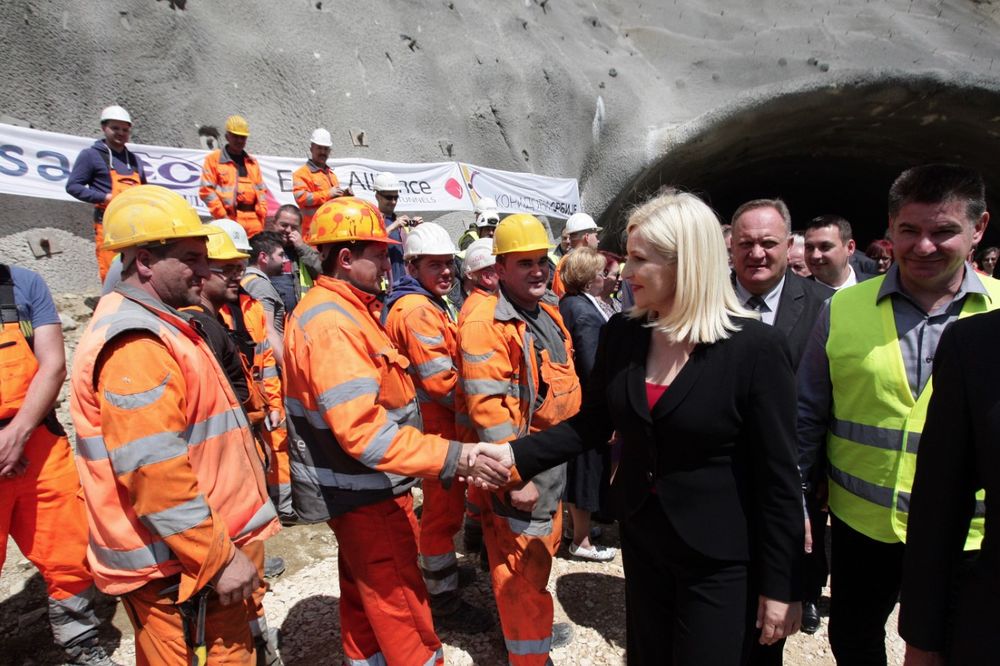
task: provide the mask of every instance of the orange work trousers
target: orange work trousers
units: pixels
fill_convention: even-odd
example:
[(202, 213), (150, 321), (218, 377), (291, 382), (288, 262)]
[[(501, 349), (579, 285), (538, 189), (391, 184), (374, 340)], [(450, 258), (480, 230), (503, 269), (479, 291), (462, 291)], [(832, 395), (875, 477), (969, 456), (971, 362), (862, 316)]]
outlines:
[(510, 666), (542, 666), (548, 664), (554, 614), (552, 597), (546, 589), (553, 559), (560, 545), (562, 516), (561, 502), (553, 517), (551, 533), (543, 536), (529, 536), (512, 532), (505, 517), (493, 513), (489, 498), (485, 498), (482, 514), (484, 540), (487, 548), (494, 592), (509, 660)]
[(423, 495), (423, 506), (420, 521), (419, 544), (420, 566), (429, 594), (435, 595), (456, 591), (458, 587), (458, 566), (454, 543), (454, 537), (461, 528), (465, 510), (465, 498), (466, 484), (455, 480), (449, 489), (445, 489), (439, 480), (424, 479), (422, 483)]
[(347, 660), (405, 666), (444, 665), (443, 647), (434, 630), (426, 589), (417, 564), (416, 536), (419, 528), (414, 514), (412, 497), (408, 494), (357, 508), (327, 521), (337, 537), (340, 591), (340, 614), (343, 648)]
[(12, 537), (25, 557), (36, 566), (46, 583), (50, 618), (56, 642), (63, 646), (73, 645), (96, 634), (99, 621), (93, 609), (95, 590), (86, 558), (88, 539), (87, 517), (79, 480), (68, 441), (64, 435), (52, 433), (44, 423), (36, 428), (25, 445), (24, 454), (29, 462), (26, 472), (18, 477), (0, 480), (0, 571), (5, 563), (7, 536)]
[[(102, 286), (113, 260), (118, 253), (118, 250), (109, 250), (103, 249), (103, 222), (95, 220), (94, 224), (95, 246), (95, 251), (99, 272), (99, 276)], [(101, 212), (103, 217), (103, 210)]]
[[(136, 666), (190, 666), (192, 653), (184, 637), (183, 617), (173, 600), (161, 595), (162, 590), (177, 583), (177, 576), (151, 582), (140, 588), (121, 597), (135, 633)], [(246, 666), (256, 666), (255, 648), (250, 626), (257, 616), (253, 597), (224, 607), (213, 593), (208, 600), (205, 625), (206, 629), (207, 663)], [(259, 541), (244, 545), (240, 549), (257, 566), (259, 575), (263, 576), (264, 543)]]
[(278, 511), (279, 516), (289, 516), (294, 514), (294, 509), (292, 505), (290, 463), (288, 451), (288, 434), (286, 428), (280, 427), (270, 431), (264, 430), (264, 440), (270, 452), (270, 461), (266, 477), (269, 495)]

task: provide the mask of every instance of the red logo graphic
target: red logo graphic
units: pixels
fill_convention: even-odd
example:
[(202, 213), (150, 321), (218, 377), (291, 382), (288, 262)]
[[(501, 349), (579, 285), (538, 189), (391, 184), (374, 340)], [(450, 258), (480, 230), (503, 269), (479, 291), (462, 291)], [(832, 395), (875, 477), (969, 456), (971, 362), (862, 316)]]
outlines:
[(462, 199), (463, 195), (462, 185), (454, 178), (450, 178), (445, 185), (445, 190), (452, 196), (457, 199)]

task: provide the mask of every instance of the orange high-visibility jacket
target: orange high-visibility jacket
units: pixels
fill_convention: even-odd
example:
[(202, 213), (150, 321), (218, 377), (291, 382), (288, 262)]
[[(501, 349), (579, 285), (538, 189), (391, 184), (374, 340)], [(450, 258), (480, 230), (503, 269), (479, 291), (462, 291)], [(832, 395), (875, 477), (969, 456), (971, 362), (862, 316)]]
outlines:
[(475, 287), (468, 295), (463, 303), (458, 315), (458, 325), (461, 326), (467, 316), (477, 305), (482, 300), (492, 295), (491, 293), (477, 287)]
[(339, 180), (335, 173), (327, 165), (319, 166), (310, 160), (293, 173), (293, 197), (302, 214), (302, 233), (304, 237), (308, 231), (313, 217), (320, 206), (331, 199), (329, 190), (339, 186)]
[[(247, 294), (240, 293), (238, 306), (248, 333), (255, 344), (253, 359), (249, 359), (252, 375), (246, 380), (256, 383), (267, 401), (269, 410), (277, 410), (284, 413), (281, 380), (275, 356), (267, 336), (266, 317), (262, 304)], [(230, 330), (236, 330), (232, 314), (227, 307), (219, 308), (219, 314), (225, 326)]]
[(211, 349), (179, 313), (134, 287), (124, 285), (101, 299), (76, 351), (72, 374), (71, 413), (77, 433), (77, 462), (87, 506), (90, 531), (88, 556), (98, 587), (108, 594), (122, 595), (153, 580), (179, 574), (181, 602), (208, 583), (227, 562), (233, 546), (267, 538), (281, 529), (274, 507), (268, 497), (262, 464), (247, 419)]
[(559, 298), (565, 295), (566, 291), (562, 278), (560, 270), (563, 265), (568, 254), (568, 253), (562, 256), (558, 261), (555, 267), (552, 280), (551, 291)]
[(461, 444), (435, 435), (424, 435), (414, 386), (407, 372), (409, 361), (396, 349), (379, 323), (378, 300), (343, 281), (322, 275), (296, 308), (285, 329), (285, 385), (288, 413), (299, 438), (289, 446), (292, 471), (292, 491), (297, 513), (307, 521), (325, 520), (355, 508), (403, 494), (415, 483), (414, 476), (438, 478), (449, 486), (457, 468)]
[(205, 159), (200, 185), (199, 196), (206, 205), (214, 219), (228, 218), (237, 221), (237, 204), (252, 204), (261, 228), (263, 228), (267, 210), (266, 191), (258, 161), (249, 154), (245, 152), (245, 164), (247, 172), (245, 182), (241, 182), (236, 165), (223, 147), (208, 154)]
[[(532, 335), (523, 319), (501, 291), (481, 300), (468, 314), (459, 329), (460, 405), (458, 409), (460, 430), (464, 416), (473, 427), (480, 441), (503, 442), (553, 426), (572, 416), (580, 409), (582, 393), (573, 363), (571, 337), (563, 322), (557, 306), (542, 301), (539, 306), (556, 324), (561, 332), (567, 360), (560, 364), (551, 359), (547, 350), (540, 354), (543, 363), (539, 364)], [(564, 465), (538, 474), (533, 480), (541, 495), (534, 511), (529, 514), (515, 509), (499, 494), (492, 494), (493, 511), (506, 517), (515, 532), (536, 535), (549, 533), (553, 512), (557, 511), (565, 482)], [(548, 386), (544, 400), (538, 405), (540, 379)], [(530, 517), (531, 526), (524, 525)]]
[(409, 360), (422, 416), (425, 432), (437, 434), (450, 439), (457, 439), (455, 428), (455, 387), (458, 381), (458, 373), (455, 361), (457, 354), (457, 326), (444, 309), (423, 294), (410, 294), (402, 297), (392, 305), (386, 318), (385, 329), (393, 343)]

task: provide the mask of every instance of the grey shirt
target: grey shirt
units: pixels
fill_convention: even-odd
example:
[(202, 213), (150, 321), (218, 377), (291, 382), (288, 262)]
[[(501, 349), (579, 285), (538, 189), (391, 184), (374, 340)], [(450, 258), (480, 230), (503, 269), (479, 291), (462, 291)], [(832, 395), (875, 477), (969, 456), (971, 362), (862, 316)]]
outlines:
[[(902, 289), (897, 265), (892, 266), (886, 275), (872, 308), (886, 298), (891, 298), (894, 319), (909, 387), (914, 398), (922, 392), (931, 375), (934, 355), (941, 336), (948, 324), (957, 319), (969, 294), (981, 294), (989, 301), (989, 294), (971, 266), (966, 263), (964, 276), (958, 291), (950, 302), (928, 314)], [(802, 356), (797, 375), (798, 393), (798, 428), (800, 467), (803, 479), (807, 479), (824, 444), (832, 411), (832, 384), (826, 347), (830, 332), (830, 300), (821, 309)]]
[(284, 331), (285, 309), (283, 301), (267, 276), (256, 267), (251, 266), (246, 269), (246, 275), (253, 275), (257, 278), (245, 281), (244, 288), (249, 295), (262, 303), (264, 310), (272, 315), (275, 329), (282, 337)]

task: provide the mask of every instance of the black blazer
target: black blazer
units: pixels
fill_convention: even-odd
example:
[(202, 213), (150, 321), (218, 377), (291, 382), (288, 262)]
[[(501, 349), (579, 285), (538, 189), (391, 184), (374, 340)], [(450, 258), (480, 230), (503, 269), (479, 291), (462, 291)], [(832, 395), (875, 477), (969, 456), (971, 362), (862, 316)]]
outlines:
[[(1000, 623), (1000, 520), (989, 515), (1000, 506), (1000, 365), (1000, 310), (956, 321), (946, 329), (935, 352), (932, 393), (927, 420), (920, 439), (916, 472), (910, 505), (902, 585), (900, 633), (907, 642), (921, 649), (941, 651), (945, 645), (946, 629), (953, 626), (956, 633), (951, 644), (951, 664), (995, 663), (1000, 646), (997, 628)], [(952, 607), (959, 572), (957, 567), (970, 522), (978, 507), (974, 496), (978, 488), (986, 489), (987, 511), (983, 547), (971, 570), (966, 573), (956, 609)]]
[(786, 336), (791, 357), (793, 370), (797, 370), (798, 365), (820, 310), (824, 302), (834, 294), (834, 290), (813, 280), (801, 277), (788, 269), (779, 300), (774, 326)]
[(574, 365), (581, 382), (581, 387), (585, 388), (594, 364), (601, 329), (607, 323), (603, 315), (589, 298), (582, 294), (566, 294), (560, 299), (559, 308), (564, 324), (571, 335), (574, 351)]
[(639, 322), (615, 314), (602, 331), (595, 364), (580, 412), (564, 423), (512, 443), (518, 470), (523, 479), (566, 461), (585, 450), (605, 445), (614, 429), (623, 440), (622, 458), (612, 488), (620, 515), (632, 515), (647, 501), (655, 498), (682, 539), (695, 550), (715, 559), (751, 561), (759, 593), (781, 600), (797, 599), (804, 526), (800, 484), (796, 463), (795, 384), (788, 349), (782, 334), (756, 320), (739, 319), (742, 329), (720, 343), (697, 346), (679, 375), (651, 411), (646, 400), (645, 367), (652, 331)]

